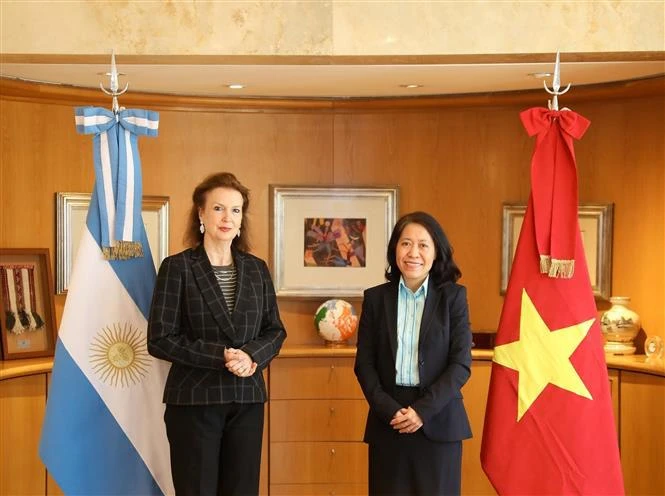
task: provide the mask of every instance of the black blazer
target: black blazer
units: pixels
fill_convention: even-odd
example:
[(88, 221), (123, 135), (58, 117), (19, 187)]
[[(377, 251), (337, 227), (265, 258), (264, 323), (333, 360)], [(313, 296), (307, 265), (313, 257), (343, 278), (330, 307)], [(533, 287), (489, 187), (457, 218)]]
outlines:
[(420, 393), (418, 399), (410, 405), (401, 405), (394, 398), (396, 370), (398, 283), (386, 283), (369, 289), (365, 291), (359, 326), (355, 372), (370, 408), (365, 431), (365, 441), (370, 443), (386, 433), (386, 426), (401, 407), (411, 406), (419, 414), (423, 422), (423, 433), (431, 440), (440, 442), (457, 441), (471, 437), (470, 427), (462, 399), (461, 389), (470, 376), (472, 336), (469, 325), (468, 308), (465, 287), (451, 282), (445, 283), (442, 288), (435, 288), (430, 278), (421, 324), (418, 349), (418, 364), (420, 380)]
[[(159, 268), (148, 324), (148, 350), (151, 355), (172, 362), (164, 393), (164, 403), (183, 405), (204, 405), (234, 402), (244, 403), (265, 402), (267, 397), (262, 371), (278, 353), (286, 336), (286, 332), (279, 315), (273, 284), (266, 263), (255, 256), (233, 249), (233, 257), (237, 272), (236, 302), (233, 312), (229, 312), (203, 245), (166, 258)], [(250, 377), (244, 378), (237, 377), (225, 368), (224, 351), (228, 346), (246, 351), (258, 365), (257, 371)]]

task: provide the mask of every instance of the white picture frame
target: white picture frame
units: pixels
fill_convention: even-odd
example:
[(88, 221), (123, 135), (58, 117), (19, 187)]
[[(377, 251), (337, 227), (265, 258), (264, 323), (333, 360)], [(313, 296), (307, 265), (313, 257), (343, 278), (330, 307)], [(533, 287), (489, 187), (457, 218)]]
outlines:
[[(86, 218), (91, 198), (91, 193), (65, 192), (56, 192), (56, 294), (66, 294), (75, 257)], [(156, 270), (162, 260), (168, 255), (169, 235), (169, 196), (143, 196), (142, 215)]]
[[(611, 291), (612, 251), (613, 204), (583, 204), (578, 206), (578, 219), (593, 293), (596, 300), (609, 300)], [(505, 294), (519, 236), (526, 211), (526, 204), (518, 203), (505, 203), (503, 207), (502, 238), (501, 294)]]
[[(271, 262), (276, 293), (278, 297), (320, 298), (325, 297), (361, 297), (366, 288), (385, 282), (386, 250), (391, 233), (397, 219), (398, 205), (398, 186), (351, 187), (329, 186), (292, 186), (270, 185)], [(328, 265), (315, 261), (309, 247), (312, 220), (339, 226), (335, 234), (340, 236), (333, 243), (338, 255), (335, 260), (344, 262)], [(346, 234), (352, 230), (344, 227), (348, 221), (361, 226), (362, 257), (353, 257), (348, 254), (354, 251), (344, 247), (357, 238)]]

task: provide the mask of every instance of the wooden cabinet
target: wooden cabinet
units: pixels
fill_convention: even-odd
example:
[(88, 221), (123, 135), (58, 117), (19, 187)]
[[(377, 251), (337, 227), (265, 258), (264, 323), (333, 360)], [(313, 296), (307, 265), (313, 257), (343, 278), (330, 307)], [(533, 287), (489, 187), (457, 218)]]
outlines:
[(492, 495), (496, 494), (492, 486), (481, 467), (480, 454), (484, 423), (484, 417), (491, 372), (491, 361), (485, 361), (473, 360), (471, 375), (468, 382), (464, 385), (462, 392), (464, 399), (464, 403), (470, 422), (472, 433), (472, 437), (463, 441), (462, 456), (462, 468), (461, 491), (463, 495)]
[(616, 432), (617, 432), (617, 437), (620, 438), (620, 429), (619, 425), (620, 413), (620, 405), (619, 401), (620, 393), (619, 391), (620, 387), (620, 373), (618, 370), (608, 369), (608, 377), (610, 385), (610, 394), (612, 403), (612, 407)]
[(336, 483), (334, 484), (288, 484), (271, 486), (271, 496), (341, 496), (345, 495), (352, 496), (367, 496), (367, 483), (357, 484), (352, 484)]
[[(368, 408), (353, 372), (353, 348), (332, 350), (319, 347), (288, 348), (271, 363), (268, 375), (271, 399), (267, 406), (268, 418), (264, 432), (264, 447), (260, 494), (273, 496), (367, 495), (367, 448), (362, 438)], [(607, 357), (615, 420), (618, 428), (626, 495), (665, 494), (665, 383), (665, 367), (646, 362), (644, 357)], [(37, 449), (45, 408), (50, 359), (31, 359), (0, 363), (0, 496), (24, 494), (45, 495), (62, 494), (39, 460)], [(464, 400), (470, 419), (474, 437), (463, 444), (462, 493), (466, 495), (486, 495), (495, 494), (480, 466), (480, 446), (491, 367), (491, 354), (475, 351), (471, 378), (463, 389)]]
[(286, 358), (280, 356), (272, 362), (270, 369), (270, 385), (271, 399), (277, 400), (294, 399), (323, 399), (327, 398), (344, 399), (344, 398), (365, 400), (353, 370), (354, 357), (290, 357)]
[(269, 457), (270, 495), (354, 495), (367, 494), (367, 447), (362, 441), (366, 416), (368, 408), (354, 374), (352, 357), (280, 357), (273, 361), (270, 368), (270, 452)]
[(46, 490), (46, 470), (38, 456), (38, 449), (41, 426), (45, 412), (46, 392), (46, 375), (41, 374), (14, 378), (0, 381), (0, 495), (44, 495)]
[(626, 494), (639, 495), (665, 495), (665, 377), (623, 370), (620, 373), (620, 440), (621, 458)]
[(275, 430), (271, 430), (271, 442), (287, 442), (292, 440), (307, 441), (338, 441), (361, 440), (364, 432), (365, 420), (367, 412), (367, 405), (364, 400), (352, 399), (312, 399), (296, 399), (285, 401), (273, 401), (271, 405), (271, 425), (275, 426)]

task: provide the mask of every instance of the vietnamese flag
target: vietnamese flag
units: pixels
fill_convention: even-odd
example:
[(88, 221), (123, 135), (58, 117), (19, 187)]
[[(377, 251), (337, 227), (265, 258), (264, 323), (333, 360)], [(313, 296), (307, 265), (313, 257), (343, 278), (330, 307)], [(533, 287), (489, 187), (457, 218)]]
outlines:
[(582, 137), (590, 122), (572, 111), (552, 111), (536, 108), (522, 112), (521, 117), (528, 134), (537, 136), (531, 171), (532, 189), (517, 246), (496, 339), (480, 459), (484, 470), (498, 494), (527, 495), (562, 494), (611, 495), (624, 493), (623, 482), (602, 338), (577, 219), (577, 181), (573, 141)]

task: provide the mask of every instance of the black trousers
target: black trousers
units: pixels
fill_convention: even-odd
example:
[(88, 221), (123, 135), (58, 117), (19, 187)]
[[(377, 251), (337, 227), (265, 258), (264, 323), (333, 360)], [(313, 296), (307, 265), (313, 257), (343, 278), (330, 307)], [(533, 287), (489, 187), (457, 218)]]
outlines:
[(203, 406), (189, 406), (167, 405), (164, 417), (170, 446), (172, 476), (177, 496), (231, 496), (258, 495), (259, 487), (264, 411), (264, 405), (260, 403), (243, 404), (231, 403), (230, 404)]
[[(461, 490), (461, 474), (462, 442), (436, 442), (429, 439), (424, 435), (422, 428), (412, 434), (400, 434), (387, 424), (382, 436), (369, 444), (369, 495), (416, 496), (459, 495)], [(418, 388), (396, 387), (396, 399), (401, 404), (406, 406), (412, 403), (418, 395)]]

